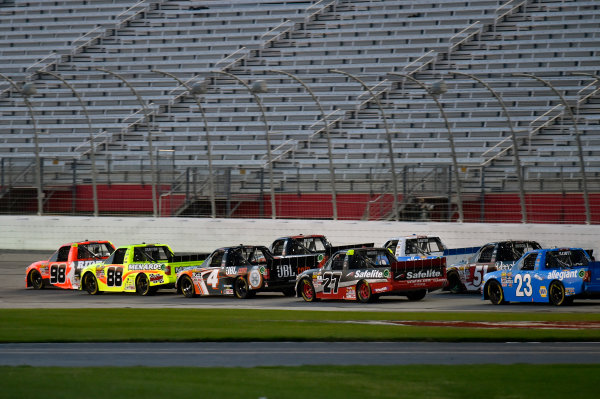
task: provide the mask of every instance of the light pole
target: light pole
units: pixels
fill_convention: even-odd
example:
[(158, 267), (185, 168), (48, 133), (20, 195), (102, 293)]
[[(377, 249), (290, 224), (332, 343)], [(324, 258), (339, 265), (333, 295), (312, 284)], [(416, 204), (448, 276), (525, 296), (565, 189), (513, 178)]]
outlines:
[(37, 93), (37, 89), (33, 83), (25, 83), (21, 89), (15, 82), (4, 74), (0, 73), (0, 77), (7, 81), (12, 86), (14, 90), (20, 93), (29, 110), (33, 125), (34, 139), (35, 167), (36, 173), (35, 173), (37, 196), (37, 214), (41, 216), (43, 213), (43, 195), (41, 173), (41, 161), (39, 151), (39, 141), (38, 137), (37, 124), (33, 107), (28, 97)]
[(444, 120), (446, 128), (448, 132), (448, 138), (450, 147), (457, 193), (458, 199), (457, 203), (459, 215), (457, 222), (461, 223), (464, 219), (464, 216), (462, 202), (462, 191), (458, 165), (454, 141), (454, 136), (450, 126), (450, 124), (444, 109), (437, 96), (446, 92), (445, 82), (441, 81), (438, 85), (430, 87), (426, 86), (424, 83), (409, 75), (391, 72), (387, 74), (390, 75), (399, 76), (407, 79), (421, 87), (426, 93), (430, 95), (437, 105)]
[(526, 224), (528, 219), (526, 206), (524, 185), (524, 181), (522, 173), (522, 167), (519, 154), (519, 146), (517, 136), (508, 110), (504, 102), (497, 91), (496, 91), (487, 83), (474, 75), (462, 72), (451, 71), (450, 74), (467, 77), (476, 81), (486, 88), (496, 99), (500, 105), (506, 117), (511, 134), (511, 138), (513, 143), (513, 151), (515, 166), (519, 187), (519, 193), (522, 218), (521, 222)]
[(521, 73), (513, 73), (513, 76), (525, 77), (536, 80), (552, 90), (552, 91), (560, 100), (571, 118), (575, 133), (576, 145), (577, 143), (580, 167), (580, 171), (582, 178), (585, 210), (586, 214), (586, 224), (591, 224), (591, 214), (585, 169), (582, 144), (581, 143), (580, 133), (577, 125), (577, 121), (571, 107), (564, 96), (548, 81), (531, 74)]
[(91, 120), (84, 102), (81, 97), (72, 85), (67, 82), (62, 76), (56, 73), (47, 71), (39, 71), (36, 73), (49, 75), (59, 80), (69, 88), (78, 100), (85, 114), (87, 120), (90, 138), (90, 156), (92, 171), (93, 207), (94, 205), (94, 217), (99, 217), (99, 212), (97, 190), (97, 173), (95, 155), (95, 148), (94, 139)]
[(267, 72), (282, 74), (287, 76), (299, 83), (311, 96), (317, 105), (320, 111), (323, 123), (327, 141), (328, 149), (329, 168), (331, 192), (332, 197), (333, 217), (334, 221), (338, 219), (337, 202), (337, 196), (335, 184), (335, 175), (333, 163), (332, 146), (329, 127), (324, 110), (320, 102), (314, 93), (307, 84), (298, 77), (285, 71), (279, 70), (268, 70)]
[(144, 115), (147, 123), (149, 161), (150, 161), (151, 171), (153, 212), (153, 217), (158, 217), (157, 206), (157, 198), (156, 175), (156, 168), (153, 156), (154, 150), (153, 152), (152, 136), (150, 124), (150, 112), (147, 105), (134, 87), (122, 76), (112, 71), (103, 68), (93, 67), (92, 68), (115, 77), (123, 82), (127, 86), (137, 99), (144, 111)]
[(216, 70), (213, 72), (232, 78), (244, 86), (254, 98), (261, 112), (264, 124), (266, 139), (266, 145), (269, 169), (269, 180), (271, 204), (271, 218), (276, 219), (276, 209), (273, 176), (273, 166), (268, 121), (266, 117), (266, 112), (258, 93), (267, 93), (266, 81), (260, 80), (255, 81), (251, 87), (241, 79), (235, 75), (221, 70)]
[(201, 112), (204, 124), (205, 137), (207, 145), (207, 153), (209, 172), (209, 186), (211, 206), (211, 217), (216, 219), (216, 208), (214, 184), (214, 179), (212, 163), (211, 144), (207, 119), (204, 108), (201, 104), (200, 100), (198, 96), (206, 93), (206, 86), (203, 84), (196, 84), (191, 86), (171, 73), (155, 69), (150, 70), (171, 78), (177, 81), (178, 83), (186, 88), (189, 94), (193, 96), (200, 111)]
[(395, 221), (399, 221), (398, 208), (398, 187), (395, 164), (391, 133), (388, 126), (386, 116), (380, 101), (378, 97), (364, 81), (358, 77), (354, 75), (344, 71), (333, 69), (330, 72), (344, 75), (358, 82), (363, 88), (365, 90), (369, 92), (371, 97), (375, 102), (380, 112), (386, 134), (391, 172), (392, 176), (392, 182), (394, 198), (393, 203), (393, 212)]

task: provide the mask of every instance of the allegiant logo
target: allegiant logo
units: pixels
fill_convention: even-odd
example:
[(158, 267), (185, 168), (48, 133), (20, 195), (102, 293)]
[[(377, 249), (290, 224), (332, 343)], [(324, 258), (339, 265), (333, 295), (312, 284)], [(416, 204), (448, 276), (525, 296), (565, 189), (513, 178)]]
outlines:
[(561, 280), (565, 278), (576, 278), (577, 276), (577, 272), (576, 270), (568, 271), (561, 271), (559, 272), (555, 270), (554, 270), (550, 272), (549, 272), (547, 276), (548, 279), (557, 279)]

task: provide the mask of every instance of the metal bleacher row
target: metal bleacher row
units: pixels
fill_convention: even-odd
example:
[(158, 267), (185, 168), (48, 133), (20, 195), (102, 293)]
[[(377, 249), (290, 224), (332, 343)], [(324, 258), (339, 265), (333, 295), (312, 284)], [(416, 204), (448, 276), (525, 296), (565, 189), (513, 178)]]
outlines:
[[(273, 70), (281, 70), (296, 75), (312, 89), (328, 115), (335, 172), (340, 181), (354, 181), (364, 191), (374, 180), (386, 185), (390, 170), (385, 125), (376, 103), (358, 82), (330, 70), (337, 69), (357, 75), (378, 94), (392, 136), (396, 165), (427, 168), (451, 165), (447, 128), (434, 101), (421, 87), (388, 73), (408, 74), (428, 84), (443, 79), (449, 88), (440, 98), (448, 117), (466, 190), (479, 190), (481, 169), (487, 169), (489, 186), (501, 190), (515, 189), (514, 167), (509, 130), (502, 108), (486, 89), (469, 78), (450, 74), (453, 70), (472, 74), (486, 81), (503, 97), (519, 137), (519, 148), (526, 178), (534, 188), (540, 179), (563, 177), (580, 179), (573, 123), (552, 91), (532, 79), (511, 75), (515, 73), (530, 73), (553, 82), (577, 112), (588, 176), (597, 188), (600, 171), (600, 97), (592, 76), (573, 76), (573, 72), (600, 74), (600, 3), (593, 0), (439, 0), (431, 4), (416, 0), (308, 0), (138, 1), (102, 0), (24, 1), (0, 1), (0, 72), (18, 82), (34, 82), (38, 93), (31, 97), (40, 140), (40, 156), (47, 160), (44, 167), (46, 183), (71, 182), (71, 162), (76, 159), (83, 174), (89, 176), (90, 130), (78, 99), (68, 87), (44, 71), (58, 73), (82, 95), (98, 146), (96, 157), (100, 173), (111, 174), (111, 181), (133, 181), (148, 170), (148, 135), (152, 134), (154, 150), (167, 149), (179, 175), (192, 166), (206, 177), (208, 163), (204, 121), (195, 101), (174, 79), (152, 70), (168, 72), (190, 84), (208, 81), (207, 92), (199, 97), (209, 126), (213, 166), (235, 170), (232, 184), (251, 188), (259, 174), (244, 171), (264, 169), (267, 163), (265, 126), (253, 96), (238, 81), (214, 71), (230, 72), (249, 84), (264, 79), (269, 90), (259, 96), (266, 109), (276, 177), (281, 188), (301, 180), (313, 188), (314, 181), (328, 183), (328, 149), (320, 108), (297, 82)], [(31, 174), (19, 174), (33, 162), (34, 133), (31, 116), (18, 92), (6, 82), (0, 79), (0, 158), (8, 159), (13, 175), (32, 180)], [(129, 81), (142, 98), (149, 116), (132, 90), (115, 76), (94, 68), (116, 72)]]

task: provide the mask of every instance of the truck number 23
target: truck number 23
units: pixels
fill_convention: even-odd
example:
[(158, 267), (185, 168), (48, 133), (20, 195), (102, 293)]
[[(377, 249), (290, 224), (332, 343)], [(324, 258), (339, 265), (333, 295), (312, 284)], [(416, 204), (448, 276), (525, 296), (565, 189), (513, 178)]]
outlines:
[(521, 297), (525, 296), (528, 297), (532, 295), (531, 275), (527, 274), (522, 275), (517, 273), (514, 280), (517, 285), (516, 292), (516, 297)]

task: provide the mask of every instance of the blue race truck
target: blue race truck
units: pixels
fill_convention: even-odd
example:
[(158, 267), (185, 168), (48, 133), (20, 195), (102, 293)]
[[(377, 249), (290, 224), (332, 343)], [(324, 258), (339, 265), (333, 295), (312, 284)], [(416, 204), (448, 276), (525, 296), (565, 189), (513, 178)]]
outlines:
[(533, 302), (550, 303), (557, 306), (572, 303), (575, 298), (600, 298), (600, 262), (594, 262), (585, 250), (578, 248), (555, 248), (551, 249), (539, 249), (525, 253), (510, 269), (496, 271), (484, 274), (482, 288), (482, 296), (484, 300), (488, 299), (496, 305), (508, 302)]

